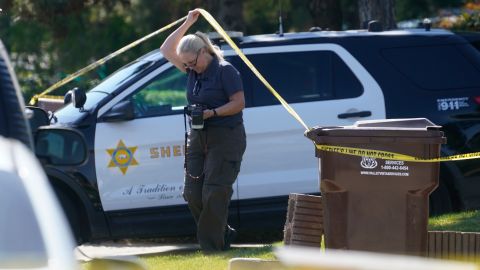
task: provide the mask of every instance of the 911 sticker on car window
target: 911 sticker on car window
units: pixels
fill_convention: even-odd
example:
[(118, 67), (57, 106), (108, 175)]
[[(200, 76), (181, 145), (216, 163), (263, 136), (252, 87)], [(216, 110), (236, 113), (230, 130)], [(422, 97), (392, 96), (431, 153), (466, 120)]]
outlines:
[(465, 107), (469, 107), (470, 106), (468, 102), (469, 97), (460, 97), (458, 98), (449, 98), (437, 99), (437, 105), (438, 111), (458, 110)]

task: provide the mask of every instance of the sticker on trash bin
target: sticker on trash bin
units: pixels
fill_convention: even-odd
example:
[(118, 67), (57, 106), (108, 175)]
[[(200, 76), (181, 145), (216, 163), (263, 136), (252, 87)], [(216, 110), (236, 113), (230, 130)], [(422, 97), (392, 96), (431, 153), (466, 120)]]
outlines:
[(378, 162), (375, 158), (367, 157), (362, 157), (360, 164), (361, 168), (368, 169), (370, 170), (364, 170), (360, 171), (361, 176), (362, 175), (385, 176), (409, 176), (409, 169), (408, 165), (406, 165), (404, 161), (390, 160), (383, 160), (384, 164), (378, 167)]
[(362, 168), (368, 169), (372, 169), (377, 167), (377, 162), (375, 158), (367, 157), (362, 157), (362, 160), (360, 164)]

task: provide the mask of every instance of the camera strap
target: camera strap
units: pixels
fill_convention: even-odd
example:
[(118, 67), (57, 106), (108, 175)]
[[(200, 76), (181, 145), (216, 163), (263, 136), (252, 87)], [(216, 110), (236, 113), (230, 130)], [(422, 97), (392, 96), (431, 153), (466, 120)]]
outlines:
[(184, 119), (184, 145), (185, 149), (184, 162), (184, 168), (186, 173), (187, 165), (187, 153), (188, 149), (187, 144), (188, 137), (187, 122), (186, 116), (187, 114), (187, 110), (188, 110), (186, 106), (185, 105), (183, 113)]

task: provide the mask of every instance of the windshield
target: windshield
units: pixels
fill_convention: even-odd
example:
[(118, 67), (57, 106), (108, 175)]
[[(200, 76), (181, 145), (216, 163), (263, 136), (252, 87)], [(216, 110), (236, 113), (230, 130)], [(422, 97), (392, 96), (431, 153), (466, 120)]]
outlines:
[[(84, 107), (85, 111), (89, 111), (96, 107), (99, 102), (132, 78), (155, 63), (152, 61), (135, 61), (123, 67), (108, 77), (99, 84), (87, 92), (87, 98)], [(59, 122), (64, 123), (74, 121), (80, 117), (82, 113), (70, 103), (55, 113)]]

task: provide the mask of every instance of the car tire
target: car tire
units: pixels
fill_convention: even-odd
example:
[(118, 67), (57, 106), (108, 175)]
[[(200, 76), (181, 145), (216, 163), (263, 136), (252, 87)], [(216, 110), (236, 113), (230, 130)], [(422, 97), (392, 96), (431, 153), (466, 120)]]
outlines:
[(60, 189), (56, 188), (55, 192), (64, 211), (66, 217), (70, 225), (71, 230), (77, 245), (80, 245), (88, 241), (88, 234), (85, 229), (86, 225), (83, 224), (81, 216), (81, 211), (74, 202), (68, 195), (67, 193)]

